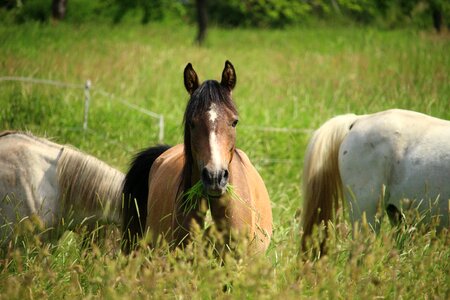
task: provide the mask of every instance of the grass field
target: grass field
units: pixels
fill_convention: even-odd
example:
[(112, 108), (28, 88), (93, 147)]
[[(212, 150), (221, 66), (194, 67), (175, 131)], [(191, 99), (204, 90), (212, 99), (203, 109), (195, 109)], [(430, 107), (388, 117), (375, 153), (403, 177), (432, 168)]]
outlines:
[[(197, 241), (183, 253), (178, 251), (170, 253), (163, 249), (142, 251), (132, 258), (118, 253), (117, 234), (105, 239), (100, 244), (83, 247), (80, 236), (67, 232), (61, 239), (45, 245), (35, 238), (18, 238), (15, 248), (4, 251), (0, 260), (0, 299), (71, 298), (177, 298), (293, 299), (304, 298), (335, 299), (448, 299), (450, 295), (450, 253), (448, 233), (437, 235), (432, 231), (423, 232), (410, 226), (397, 237), (385, 219), (380, 235), (374, 236), (364, 231), (353, 239), (347, 222), (338, 225), (329, 245), (329, 255), (318, 261), (311, 261), (299, 254), (300, 234), (298, 211), (302, 204), (301, 185), (302, 160), (310, 132), (332, 116), (350, 112), (361, 114), (392, 108), (411, 109), (450, 120), (450, 36), (416, 31), (381, 31), (364, 28), (332, 28), (276, 30), (211, 29), (205, 48), (193, 45), (194, 28), (156, 25), (111, 27), (105, 25), (59, 26), (26, 24), (21, 26), (0, 26), (0, 76), (25, 76), (82, 84), (89, 78), (93, 84), (89, 124), (94, 133), (82, 133), (83, 91), (13, 82), (0, 82), (0, 129), (31, 130), (35, 135), (51, 137), (55, 142), (71, 144), (124, 171), (133, 153), (140, 149), (157, 143), (157, 122), (100, 94), (97, 90), (105, 90), (147, 109), (164, 115), (166, 123), (164, 142), (170, 144), (182, 143), (182, 117), (188, 97), (183, 85), (182, 71), (187, 63), (191, 62), (201, 79), (219, 79), (225, 59), (229, 59), (235, 66), (238, 80), (234, 95), (240, 114), (237, 145), (248, 154), (265, 181), (272, 201), (274, 220), (274, 236), (266, 256), (229, 258), (223, 266), (202, 250), (202, 241)], [(287, 132), (262, 130), (263, 127), (295, 129)], [(24, 231), (34, 231), (32, 226)]]

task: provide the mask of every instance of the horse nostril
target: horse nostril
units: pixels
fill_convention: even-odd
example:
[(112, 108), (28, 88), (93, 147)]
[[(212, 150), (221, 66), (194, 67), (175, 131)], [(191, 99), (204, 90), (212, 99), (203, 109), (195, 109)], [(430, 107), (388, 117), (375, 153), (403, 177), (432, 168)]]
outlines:
[(223, 179), (228, 180), (229, 174), (228, 170), (224, 170), (223, 173)]
[(222, 189), (223, 188), (227, 185), (229, 177), (229, 171), (225, 169), (214, 172), (212, 172), (205, 167), (202, 171), (201, 174), (201, 181), (202, 179), (204, 185), (208, 187), (217, 189), (218, 188)]
[(210, 173), (207, 169), (206, 167), (204, 168), (203, 168), (201, 176), (202, 177), (202, 181), (206, 184), (210, 184), (212, 183), (212, 179), (210, 175)]
[(220, 173), (219, 183), (221, 186), (225, 186), (228, 182), (229, 174), (228, 170), (222, 170)]

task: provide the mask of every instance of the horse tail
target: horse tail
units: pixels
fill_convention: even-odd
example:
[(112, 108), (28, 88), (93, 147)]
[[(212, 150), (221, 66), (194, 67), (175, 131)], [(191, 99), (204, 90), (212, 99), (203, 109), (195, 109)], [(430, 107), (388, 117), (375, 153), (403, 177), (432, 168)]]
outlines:
[(318, 225), (323, 221), (327, 227), (328, 221), (332, 219), (333, 215), (339, 207), (339, 199), (343, 199), (343, 192), (341, 176), (340, 176), (338, 163), (339, 149), (344, 139), (350, 130), (352, 125), (357, 120), (358, 116), (350, 114), (335, 117), (329, 120), (316, 130), (308, 145), (305, 157), (303, 175), (303, 218), (302, 216), (304, 234), (302, 240), (302, 245), (305, 249), (307, 239), (312, 233), (314, 225)]
[(133, 244), (136, 242), (137, 238), (143, 236), (147, 214), (147, 206), (149, 186), (149, 175), (151, 167), (157, 158), (164, 152), (170, 148), (170, 146), (164, 145), (158, 145), (160, 146), (151, 147), (136, 154), (131, 162), (129, 170), (125, 177), (123, 189), (124, 199), (123, 213), (122, 232), (123, 234), (122, 247), (125, 252), (129, 253)]

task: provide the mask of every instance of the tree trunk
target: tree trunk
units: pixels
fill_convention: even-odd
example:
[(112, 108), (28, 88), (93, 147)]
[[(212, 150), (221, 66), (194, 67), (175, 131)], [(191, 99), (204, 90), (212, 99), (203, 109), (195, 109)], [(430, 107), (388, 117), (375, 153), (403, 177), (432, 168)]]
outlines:
[(435, 30), (439, 33), (440, 33), (442, 25), (442, 11), (439, 9), (435, 7), (433, 8), (432, 9), (432, 13), (433, 23)]
[(52, 0), (52, 14), (53, 18), (57, 20), (61, 20), (64, 19), (66, 13), (67, 3), (68, 0)]
[(202, 45), (206, 36), (207, 24), (207, 0), (196, 0), (197, 15), (198, 25), (198, 34), (196, 40), (199, 45)]

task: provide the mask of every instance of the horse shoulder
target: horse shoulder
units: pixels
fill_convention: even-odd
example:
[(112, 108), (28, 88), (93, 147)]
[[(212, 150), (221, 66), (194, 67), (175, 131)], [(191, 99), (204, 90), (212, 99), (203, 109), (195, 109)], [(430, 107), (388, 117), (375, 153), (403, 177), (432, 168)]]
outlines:
[(244, 151), (237, 149), (237, 158), (234, 158), (233, 161), (237, 159), (241, 161), (240, 167), (241, 171), (246, 178), (248, 187), (250, 193), (249, 197), (250, 197), (251, 204), (254, 208), (253, 212), (255, 223), (255, 230), (257, 238), (262, 242), (258, 244), (264, 249), (268, 247), (272, 233), (273, 220), (272, 219), (272, 212), (270, 198), (264, 182), (261, 176)]
[[(269, 199), (269, 196), (264, 182), (261, 176), (244, 151), (237, 149), (238, 158), (241, 162), (242, 172), (246, 174), (249, 182), (251, 187), (252, 186), (255, 193), (259, 194), (263, 197)], [(237, 159), (235, 158), (233, 161)]]
[[(26, 200), (31, 196), (30, 191), (31, 183), (26, 175), (28, 173), (28, 169), (24, 160), (24, 155), (21, 144), (8, 142), (3, 138), (0, 144), (0, 205), (3, 217), (1, 219), (5, 221), (13, 222), (16, 214), (18, 214), (20, 218), (26, 215), (34, 212), (34, 202), (31, 202), (32, 206), (29, 205), (30, 201)], [(25, 187), (23, 182), (27, 182)]]
[(57, 159), (62, 150), (62, 146), (58, 148), (43, 144), (33, 143), (27, 146), (27, 149), (23, 152), (27, 152), (28, 168), (28, 180), (33, 189), (35, 209), (37, 213), (43, 220), (46, 225), (51, 226), (60, 212), (61, 206), (59, 202), (59, 191), (57, 171)]
[(56, 181), (56, 160), (59, 150), (49, 146), (22, 134), (10, 134), (2, 138), (0, 145), (1, 187), (0, 195), (2, 198), (9, 194), (11, 199), (18, 203), (13, 203), (7, 204), (3, 201), (1, 206), (14, 206), (14, 214), (18, 213), (23, 217), (35, 213), (39, 215), (47, 225), (51, 225), (56, 209), (56, 204), (58, 193), (58, 189), (55, 185)]

